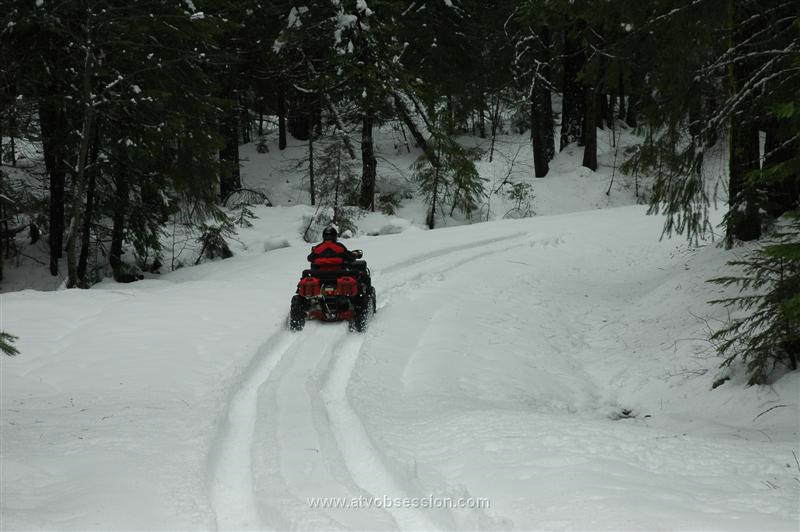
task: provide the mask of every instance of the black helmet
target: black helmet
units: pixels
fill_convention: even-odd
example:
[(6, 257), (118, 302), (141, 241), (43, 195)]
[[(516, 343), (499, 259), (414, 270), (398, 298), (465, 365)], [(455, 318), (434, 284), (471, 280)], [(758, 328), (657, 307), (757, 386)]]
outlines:
[(338, 237), (338, 233), (335, 227), (329, 226), (323, 230), (322, 236), (324, 241), (336, 241)]

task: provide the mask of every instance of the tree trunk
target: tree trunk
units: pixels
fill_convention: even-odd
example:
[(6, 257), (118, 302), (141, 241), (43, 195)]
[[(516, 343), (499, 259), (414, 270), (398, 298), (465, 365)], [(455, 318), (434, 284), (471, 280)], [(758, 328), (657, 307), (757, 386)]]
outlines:
[[(15, 168), (17, 163), (16, 154), (16, 147), (15, 138), (17, 134), (17, 122), (15, 110), (13, 106), (10, 108), (9, 119), (9, 127), (10, 149), (10, 158), (11, 166)], [(2, 151), (0, 148), (0, 159), (2, 156)]]
[(92, 80), (94, 73), (94, 59), (91, 45), (92, 39), (87, 29), (86, 48), (82, 76), (82, 126), (76, 166), (72, 186), (73, 190), (67, 235), (67, 267), (68, 271), (67, 288), (79, 287), (81, 283), (77, 270), (78, 252), (77, 245), (87, 186), (86, 168), (89, 154), (89, 150), (95, 124), (95, 112)]
[(549, 161), (554, 157), (554, 139), (552, 123), (552, 107), (547, 107), (550, 103), (550, 90), (545, 88), (536, 90), (534, 96), (534, 100), (531, 105), (531, 136), (534, 164), (535, 176), (540, 178), (546, 176), (549, 171)]
[[(796, 139), (792, 140), (793, 134), (790, 124), (785, 121), (771, 118), (766, 126), (766, 135), (764, 153), (764, 168), (771, 168), (778, 164), (784, 163), (794, 158), (798, 152), (800, 145)], [(765, 210), (771, 218), (777, 218), (787, 212), (797, 208), (800, 195), (800, 189), (797, 179), (787, 176), (775, 182), (765, 184), (766, 192), (766, 201)]]
[(308, 142), (309, 176), (309, 185), (310, 203), (313, 207), (316, 203), (315, 177), (314, 158), (314, 152), (313, 117), (313, 113), (309, 112), (308, 114), (309, 130), (310, 133), (307, 140)]
[(58, 275), (58, 263), (64, 249), (66, 165), (65, 161), (67, 145), (65, 141), (68, 129), (65, 112), (61, 106), (48, 99), (44, 99), (40, 104), (39, 113), (42, 140), (45, 164), (49, 175), (49, 233), (50, 273), (54, 276)]
[[(729, 122), (729, 208), (726, 241), (730, 247), (735, 239), (747, 241), (761, 238), (761, 219), (757, 203), (757, 194), (754, 186), (747, 182), (747, 174), (760, 167), (759, 133), (754, 118), (746, 111), (740, 115), (731, 115)], [(744, 19), (745, 14), (735, 0), (729, 0), (728, 9), (731, 46), (736, 46), (748, 37), (740, 28), (738, 22)], [(747, 81), (750, 70), (749, 66), (741, 62), (730, 64), (728, 72), (729, 96), (734, 97), (737, 93), (739, 87)]]
[[(705, 116), (715, 116), (719, 110), (719, 102), (715, 96), (703, 98), (702, 105)], [(715, 146), (718, 141), (718, 132), (717, 128), (711, 128), (705, 132), (704, 145), (707, 148)]]
[(99, 126), (95, 126), (89, 162), (86, 208), (83, 217), (83, 222), (80, 254), (78, 262), (78, 277), (81, 288), (88, 288), (90, 283), (87, 277), (88, 262), (91, 240), (91, 227), (94, 216), (95, 196), (97, 173), (97, 165), (99, 146)]
[(625, 115), (625, 123), (632, 128), (636, 128), (637, 126), (638, 102), (640, 86), (637, 82), (637, 77), (632, 73), (630, 77), (626, 110)]
[(115, 187), (113, 214), (112, 238), (109, 255), (109, 260), (115, 280), (120, 283), (126, 281), (122, 260), (122, 250), (130, 198), (129, 177), (129, 165), (127, 147), (117, 140), (112, 148), (114, 152), (113, 171), (113, 180)]
[(620, 70), (618, 84), (618, 92), (617, 96), (618, 100), (618, 108), (616, 118), (620, 120), (624, 120), (626, 115), (625, 112), (625, 99), (624, 76), (621, 68)]
[(219, 153), (220, 163), (220, 198), (224, 199), (232, 192), (242, 187), (241, 183), (239, 163), (239, 110), (235, 107), (230, 109), (225, 110), (220, 122), (220, 131), (225, 143)]
[(478, 129), (480, 138), (485, 139), (486, 137), (485, 111), (486, 104), (485, 103), (485, 94), (482, 90), (481, 95), (481, 99), (479, 107), (479, 112)]
[(694, 156), (692, 163), (692, 168), (698, 179), (701, 177), (704, 157), (704, 140), (702, 137), (704, 123), (701, 93), (697, 87), (694, 87), (688, 109), (689, 117), (689, 129)]
[(534, 100), (531, 104), (531, 139), (533, 155), (535, 177), (545, 177), (549, 171), (549, 162), (544, 152), (544, 140), (542, 137), (542, 131), (541, 102)]
[[(85, 100), (83, 122), (79, 147), (76, 171), (73, 177), (73, 191), (69, 225), (67, 231), (67, 267), (68, 271), (67, 288), (81, 287), (81, 282), (78, 275), (77, 265), (78, 257), (77, 243), (81, 224), (81, 217), (85, 209), (84, 202), (88, 184), (86, 168), (90, 141), (94, 124), (95, 112), (90, 89), (86, 88), (84, 94)], [(85, 76), (85, 85), (89, 85), (91, 75), (88, 71)]]
[(409, 129), (417, 144), (424, 152), (433, 166), (438, 167), (439, 165), (438, 155), (433, 151), (425, 138), (418, 129), (411, 116), (401, 97), (398, 93), (394, 93), (394, 103), (400, 117)]
[[(439, 180), (439, 175), (440, 169), (438, 165), (434, 167), (434, 173), (433, 188), (431, 206), (427, 221), (428, 228), (432, 230), (435, 228), (435, 216), (437, 205), (438, 188)], [(438, 155), (437, 158), (438, 161)]]
[(279, 146), (279, 150), (284, 150), (287, 144), (286, 123), (286, 106), (285, 91), (282, 84), (279, 86), (277, 98), (278, 102), (277, 108), (278, 120)]
[(493, 101), (493, 105), (491, 117), (491, 140), (488, 162), (493, 162), (493, 155), (495, 146), (498, 127), (500, 126), (500, 96), (495, 94), (492, 98)]
[(756, 201), (756, 191), (746, 180), (747, 174), (752, 171), (758, 169), (759, 157), (759, 136), (758, 131), (750, 121), (741, 122), (737, 119), (732, 119), (729, 126), (730, 130), (729, 183), (729, 202), (731, 221), (728, 226), (728, 245), (732, 244), (733, 238), (745, 241), (758, 239), (761, 235), (761, 222)]
[(241, 142), (244, 144), (250, 143), (252, 139), (252, 134), (250, 116), (249, 110), (240, 97), (238, 102), (239, 118), (239, 124), (241, 128)]
[(446, 113), (447, 119), (446, 126), (446, 130), (449, 134), (453, 135), (455, 128), (455, 124), (454, 115), (455, 117), (452, 95), (447, 94), (445, 98), (446, 104)]
[[(7, 231), (8, 219), (6, 212), (5, 202), (0, 200), (0, 232), (4, 233)], [(0, 237), (0, 281), (3, 281), (3, 270), (4, 256), (7, 251), (5, 238)], [(4, 182), (5, 173), (0, 169), (0, 191), (5, 187)], [(2, 155), (2, 145), (0, 142), (0, 158)], [(0, 139), (2, 139), (2, 128), (0, 128)], [(0, 108), (0, 116), (2, 116), (2, 111)]]
[(418, 114), (425, 124), (425, 125), (429, 131), (433, 130), (430, 122), (428, 116), (422, 108), (420, 104), (413, 96), (409, 94), (409, 98), (412, 102)]
[(605, 129), (606, 121), (608, 114), (608, 102), (605, 94), (603, 94), (602, 89), (598, 89), (595, 93), (596, 94), (595, 113), (595, 123), (597, 128), (601, 129)]
[(368, 109), (362, 118), (362, 140), (361, 144), (362, 160), (362, 174), (359, 203), (362, 208), (374, 211), (375, 207), (374, 202), (376, 183), (376, 160), (374, 152), (373, 126), (374, 124), (374, 110)]
[[(555, 140), (554, 123), (551, 88), (543, 84), (538, 88), (540, 89), (541, 99), (542, 122), (540, 127), (544, 144), (544, 148), (543, 152), (546, 160), (551, 162), (555, 157)], [(551, 45), (551, 33), (549, 28), (545, 26), (541, 31), (541, 40), (544, 46), (542, 57), (544, 64), (542, 75), (548, 82), (552, 83), (551, 53), (550, 49)]]
[(403, 137), (404, 144), (407, 150), (407, 153), (411, 154), (410, 150), (410, 147), (406, 133), (404, 123), (401, 121), (399, 121), (399, 127)]
[(339, 217), (339, 194), (341, 178), (341, 155), (342, 157), (341, 149), (338, 149), (336, 153), (336, 179), (335, 183), (334, 206), (333, 223), (338, 225)]
[(595, 91), (593, 87), (587, 87), (586, 92), (585, 125), (584, 130), (584, 148), (583, 165), (591, 170), (596, 171), (598, 167), (597, 156), (597, 129), (595, 121), (597, 116), (596, 107), (598, 101)]
[(563, 77), (562, 91), (563, 95), (560, 146), (561, 151), (570, 144), (576, 142), (581, 146), (583, 137), (582, 124), (584, 118), (586, 102), (585, 89), (578, 79), (578, 75), (583, 67), (585, 60), (584, 52), (577, 41), (567, 35), (564, 46)]
[(550, 89), (546, 87), (542, 89), (542, 111), (540, 128), (541, 136), (543, 143), (543, 153), (545, 160), (552, 161), (555, 157), (555, 136), (553, 112), (552, 101), (552, 97)]
[(550, 53), (550, 31), (546, 26), (541, 28), (540, 37), (543, 47), (538, 51), (543, 67), (537, 78), (533, 79), (533, 86), (530, 94), (531, 104), (531, 138), (534, 162), (535, 177), (545, 177), (549, 171), (549, 162), (555, 158), (555, 146), (552, 105), (551, 90), (548, 84), (551, 82)]
[(303, 97), (294, 99), (288, 103), (287, 118), (287, 130), (295, 138), (301, 141), (307, 141), (309, 136), (313, 134), (313, 127), (314, 123), (313, 114), (313, 110), (308, 98), (304, 95)]

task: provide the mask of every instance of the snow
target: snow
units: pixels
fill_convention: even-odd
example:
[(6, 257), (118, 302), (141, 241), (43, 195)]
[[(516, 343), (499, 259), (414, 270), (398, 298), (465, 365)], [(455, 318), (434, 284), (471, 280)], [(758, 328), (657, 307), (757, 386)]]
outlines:
[(308, 12), (308, 7), (304, 6), (299, 7), (292, 7), (288, 15), (287, 28), (292, 29), (292, 28), (297, 29), (302, 27), (302, 23), (301, 16), (307, 12)]
[[(296, 335), (283, 328), (289, 301), (309, 247), (297, 237), (297, 222), (310, 207), (258, 208), (265, 217), (239, 235), (247, 250), (228, 260), (208, 263), (130, 285), (106, 283), (91, 291), (19, 292), (2, 294), (2, 328), (18, 334), (21, 356), (2, 359), (2, 515), (5, 529), (121, 529), (398, 528), (633, 529), (797, 529), (800, 482), (792, 453), (797, 447), (798, 374), (789, 374), (771, 387), (746, 387), (736, 378), (711, 392), (718, 362), (702, 339), (703, 323), (694, 316), (721, 317), (705, 303), (717, 289), (702, 282), (720, 271), (728, 253), (714, 246), (690, 249), (683, 242), (657, 239), (662, 220), (644, 216), (644, 207), (614, 208), (425, 231), (409, 226), (400, 234), (349, 239), (347, 247), (364, 249), (373, 271), (380, 308), (366, 335), (348, 333), (346, 325), (312, 323)], [(349, 508), (311, 509), (307, 497), (488, 497), (490, 509)], [(283, 236), (291, 246), (263, 252)], [(756, 416), (779, 403), (787, 406)]]
[(342, 32), (353, 27), (358, 20), (358, 18), (354, 15), (345, 13), (341, 11), (337, 14), (336, 21), (336, 28), (334, 31), (334, 40), (337, 45), (341, 43), (342, 37)]
[(372, 16), (373, 12), (368, 6), (365, 0), (356, 0), (356, 9), (361, 12), (367, 17)]
[[(440, 230), (425, 229), (425, 204), (415, 196), (409, 168), (420, 151), (406, 148), (399, 131), (386, 126), (375, 133), (379, 190), (405, 197), (396, 215), (365, 214), (346, 246), (365, 251), (378, 293), (378, 311), (366, 334), (349, 333), (345, 324), (310, 323), (300, 334), (284, 329), (289, 302), (310, 247), (300, 236), (312, 214), (302, 163), (308, 146), (292, 138), (282, 151), (273, 132), (267, 131), (268, 154), (249, 144), (241, 148), (243, 185), (264, 192), (274, 207), (251, 207), (257, 217), (230, 242), (235, 256), (121, 285), (108, 280), (91, 290), (18, 290), (24, 286), (53, 289), (62, 282), (31, 262), (7, 266), (0, 301), (0, 328), (18, 336), (19, 357), (0, 357), (0, 517), (3, 529), (116, 530), (185, 529), (364, 529), (797, 530), (799, 520), (798, 407), (800, 376), (788, 373), (771, 386), (746, 387), (741, 367), (722, 372), (706, 332), (727, 315), (706, 302), (725, 293), (704, 280), (721, 274), (734, 254), (708, 242), (693, 248), (681, 240), (659, 239), (663, 222), (638, 205), (649, 183), (617, 173), (612, 164), (632, 138), (598, 131), (600, 170), (581, 168), (581, 149), (570, 146), (558, 155), (547, 179), (532, 178), (528, 135), (505, 133), (497, 137), (493, 162), (488, 161), (489, 140), (466, 136), (459, 141), (488, 151), (477, 167), (493, 193), (471, 220), (463, 216), (439, 220)], [(511, 205), (504, 180), (532, 185), (533, 218), (502, 220)], [(489, 508), (425, 508), (384, 502), (444, 500), (489, 499)], [(369, 500), (369, 507), (311, 508), (312, 497)], [(704, 156), (709, 187), (724, 166), (725, 154), (710, 152)], [(25, 248), (26, 260), (46, 260), (46, 241)], [(22, 168), (40, 159), (34, 147), (20, 144)], [(196, 250), (191, 247), (164, 262), (193, 263)], [(20, 179), (23, 170), (5, 167), (11, 179)], [(712, 383), (724, 375), (731, 379), (712, 391)]]

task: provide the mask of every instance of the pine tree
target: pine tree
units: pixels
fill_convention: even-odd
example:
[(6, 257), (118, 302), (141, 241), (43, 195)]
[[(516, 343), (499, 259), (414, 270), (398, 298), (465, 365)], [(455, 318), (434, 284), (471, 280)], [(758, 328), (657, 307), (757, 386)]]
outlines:
[(727, 275), (710, 281), (725, 286), (735, 286), (740, 290), (740, 295), (712, 302), (741, 312), (739, 316), (734, 318), (711, 336), (712, 341), (718, 342), (718, 350), (725, 358), (721, 366), (726, 367), (739, 360), (745, 363), (749, 377), (749, 384), (766, 384), (775, 368), (782, 365), (792, 370), (797, 370), (800, 353), (800, 213), (792, 216), (788, 227), (780, 231), (743, 259), (729, 262), (729, 266), (742, 272), (738, 275)]
[[(507, 26), (508, 31), (515, 31), (509, 37), (514, 43), (515, 51), (513, 63), (514, 85), (521, 98), (522, 105), (528, 107), (530, 133), (534, 164), (535, 177), (545, 177), (549, 171), (549, 163), (555, 156), (553, 111), (552, 106), (552, 93), (555, 88), (552, 79), (552, 57), (553, 51), (551, 30), (545, 21), (549, 20), (538, 11), (526, 11), (524, 15), (512, 20), (517, 24)], [(530, 3), (527, 8), (532, 8)]]
[(352, 221), (353, 213), (346, 207), (358, 205), (360, 190), (360, 180), (355, 170), (353, 162), (348, 155), (344, 139), (344, 134), (337, 131), (335, 135), (325, 147), (317, 160), (317, 166), (316, 171), (318, 196), (320, 200), (320, 204), (331, 208), (333, 213), (331, 222), (339, 226), (340, 230), (355, 229)]
[[(632, 31), (621, 41), (640, 58), (632, 62), (638, 71), (632, 75), (633, 86), (644, 80), (637, 97), (630, 96), (644, 121), (645, 139), (626, 166), (629, 171), (652, 173), (657, 178), (650, 197), (651, 212), (664, 212), (667, 216), (664, 231), (683, 233), (693, 240), (709, 230), (708, 209), (711, 191), (702, 171), (705, 152), (719, 139), (729, 139), (729, 213), (726, 226), (726, 240), (729, 246), (737, 239), (753, 239), (761, 232), (764, 198), (774, 197), (771, 187), (746, 179), (749, 172), (760, 169), (763, 154), (759, 154), (758, 130), (770, 129), (769, 107), (795, 91), (800, 77), (791, 64), (800, 49), (795, 5), (790, 2), (778, 2), (765, 6), (752, 1), (732, 2), (725, 0), (694, 2), (687, 0), (676, 5), (648, 4), (632, 9)], [(771, 211), (772, 218), (792, 208), (792, 201), (786, 198), (782, 207)]]
[(480, 177), (474, 163), (481, 157), (481, 151), (476, 148), (465, 148), (448, 134), (447, 128), (434, 128), (429, 143), (434, 159), (425, 151), (412, 166), (415, 180), (426, 197), (429, 207), (426, 223), (430, 229), (435, 229), (437, 212), (447, 213), (448, 203), (450, 217), (457, 209), (469, 217), (477, 209), (479, 200), (485, 196), (484, 184), (486, 180)]
[(19, 350), (12, 344), (19, 338), (6, 332), (0, 331), (0, 352), (8, 356), (15, 356), (19, 354)]
[[(742, 273), (711, 279), (712, 283), (739, 288), (739, 295), (713, 302), (740, 312), (711, 336), (718, 343), (718, 350), (725, 358), (722, 365), (729, 366), (739, 359), (746, 364), (750, 384), (766, 384), (777, 367), (784, 366), (796, 371), (800, 354), (800, 210), (787, 213), (779, 222), (777, 229), (753, 251), (740, 260), (731, 261), (728, 265)], [(800, 149), (796, 148), (765, 169), (752, 171), (746, 178), (753, 186), (762, 185), (770, 188), (792, 186), (796, 191), (800, 185)], [(771, 111), (774, 119), (796, 135), (800, 135), (800, 95), (796, 91), (789, 100), (774, 106)], [(797, 207), (798, 196), (794, 195), (794, 203)], [(794, 63), (800, 67), (800, 57)]]
[(218, 52), (213, 38), (226, 23), (213, 15), (213, 2), (207, 2), (207, 14), (188, 14), (185, 3), (178, 0), (149, 0), (121, 5), (94, 0), (74, 3), (16, 3), (16, 24), (7, 26), (2, 37), (18, 49), (29, 49), (30, 59), (17, 79), (21, 95), (38, 104), (45, 159), (50, 179), (50, 223), (51, 272), (56, 275), (62, 248), (67, 247), (68, 286), (88, 286), (90, 280), (89, 249), (99, 241), (92, 228), (113, 219), (112, 243), (108, 259), (117, 276), (124, 239), (132, 243), (147, 256), (157, 255), (160, 226), (179, 202), (190, 202), (198, 218), (215, 209), (216, 195), (218, 137), (213, 133), (217, 115), (209, 60)]

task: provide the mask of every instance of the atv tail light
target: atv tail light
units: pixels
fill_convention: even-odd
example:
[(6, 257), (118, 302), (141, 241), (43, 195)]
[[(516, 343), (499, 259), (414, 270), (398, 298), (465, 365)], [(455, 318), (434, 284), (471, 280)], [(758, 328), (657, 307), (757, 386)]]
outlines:
[(304, 277), (298, 284), (298, 292), (300, 296), (307, 297), (314, 297), (320, 295), (320, 281), (318, 278), (310, 277)]
[(327, 285), (329, 286), (324, 286), (322, 290), (323, 294), (323, 295), (330, 296), (335, 295), (336, 291), (336, 290), (333, 286)]
[(337, 280), (336, 293), (337, 295), (346, 296), (353, 296), (357, 295), (358, 291), (358, 283), (354, 277), (345, 276), (347, 277), (342, 277)]

